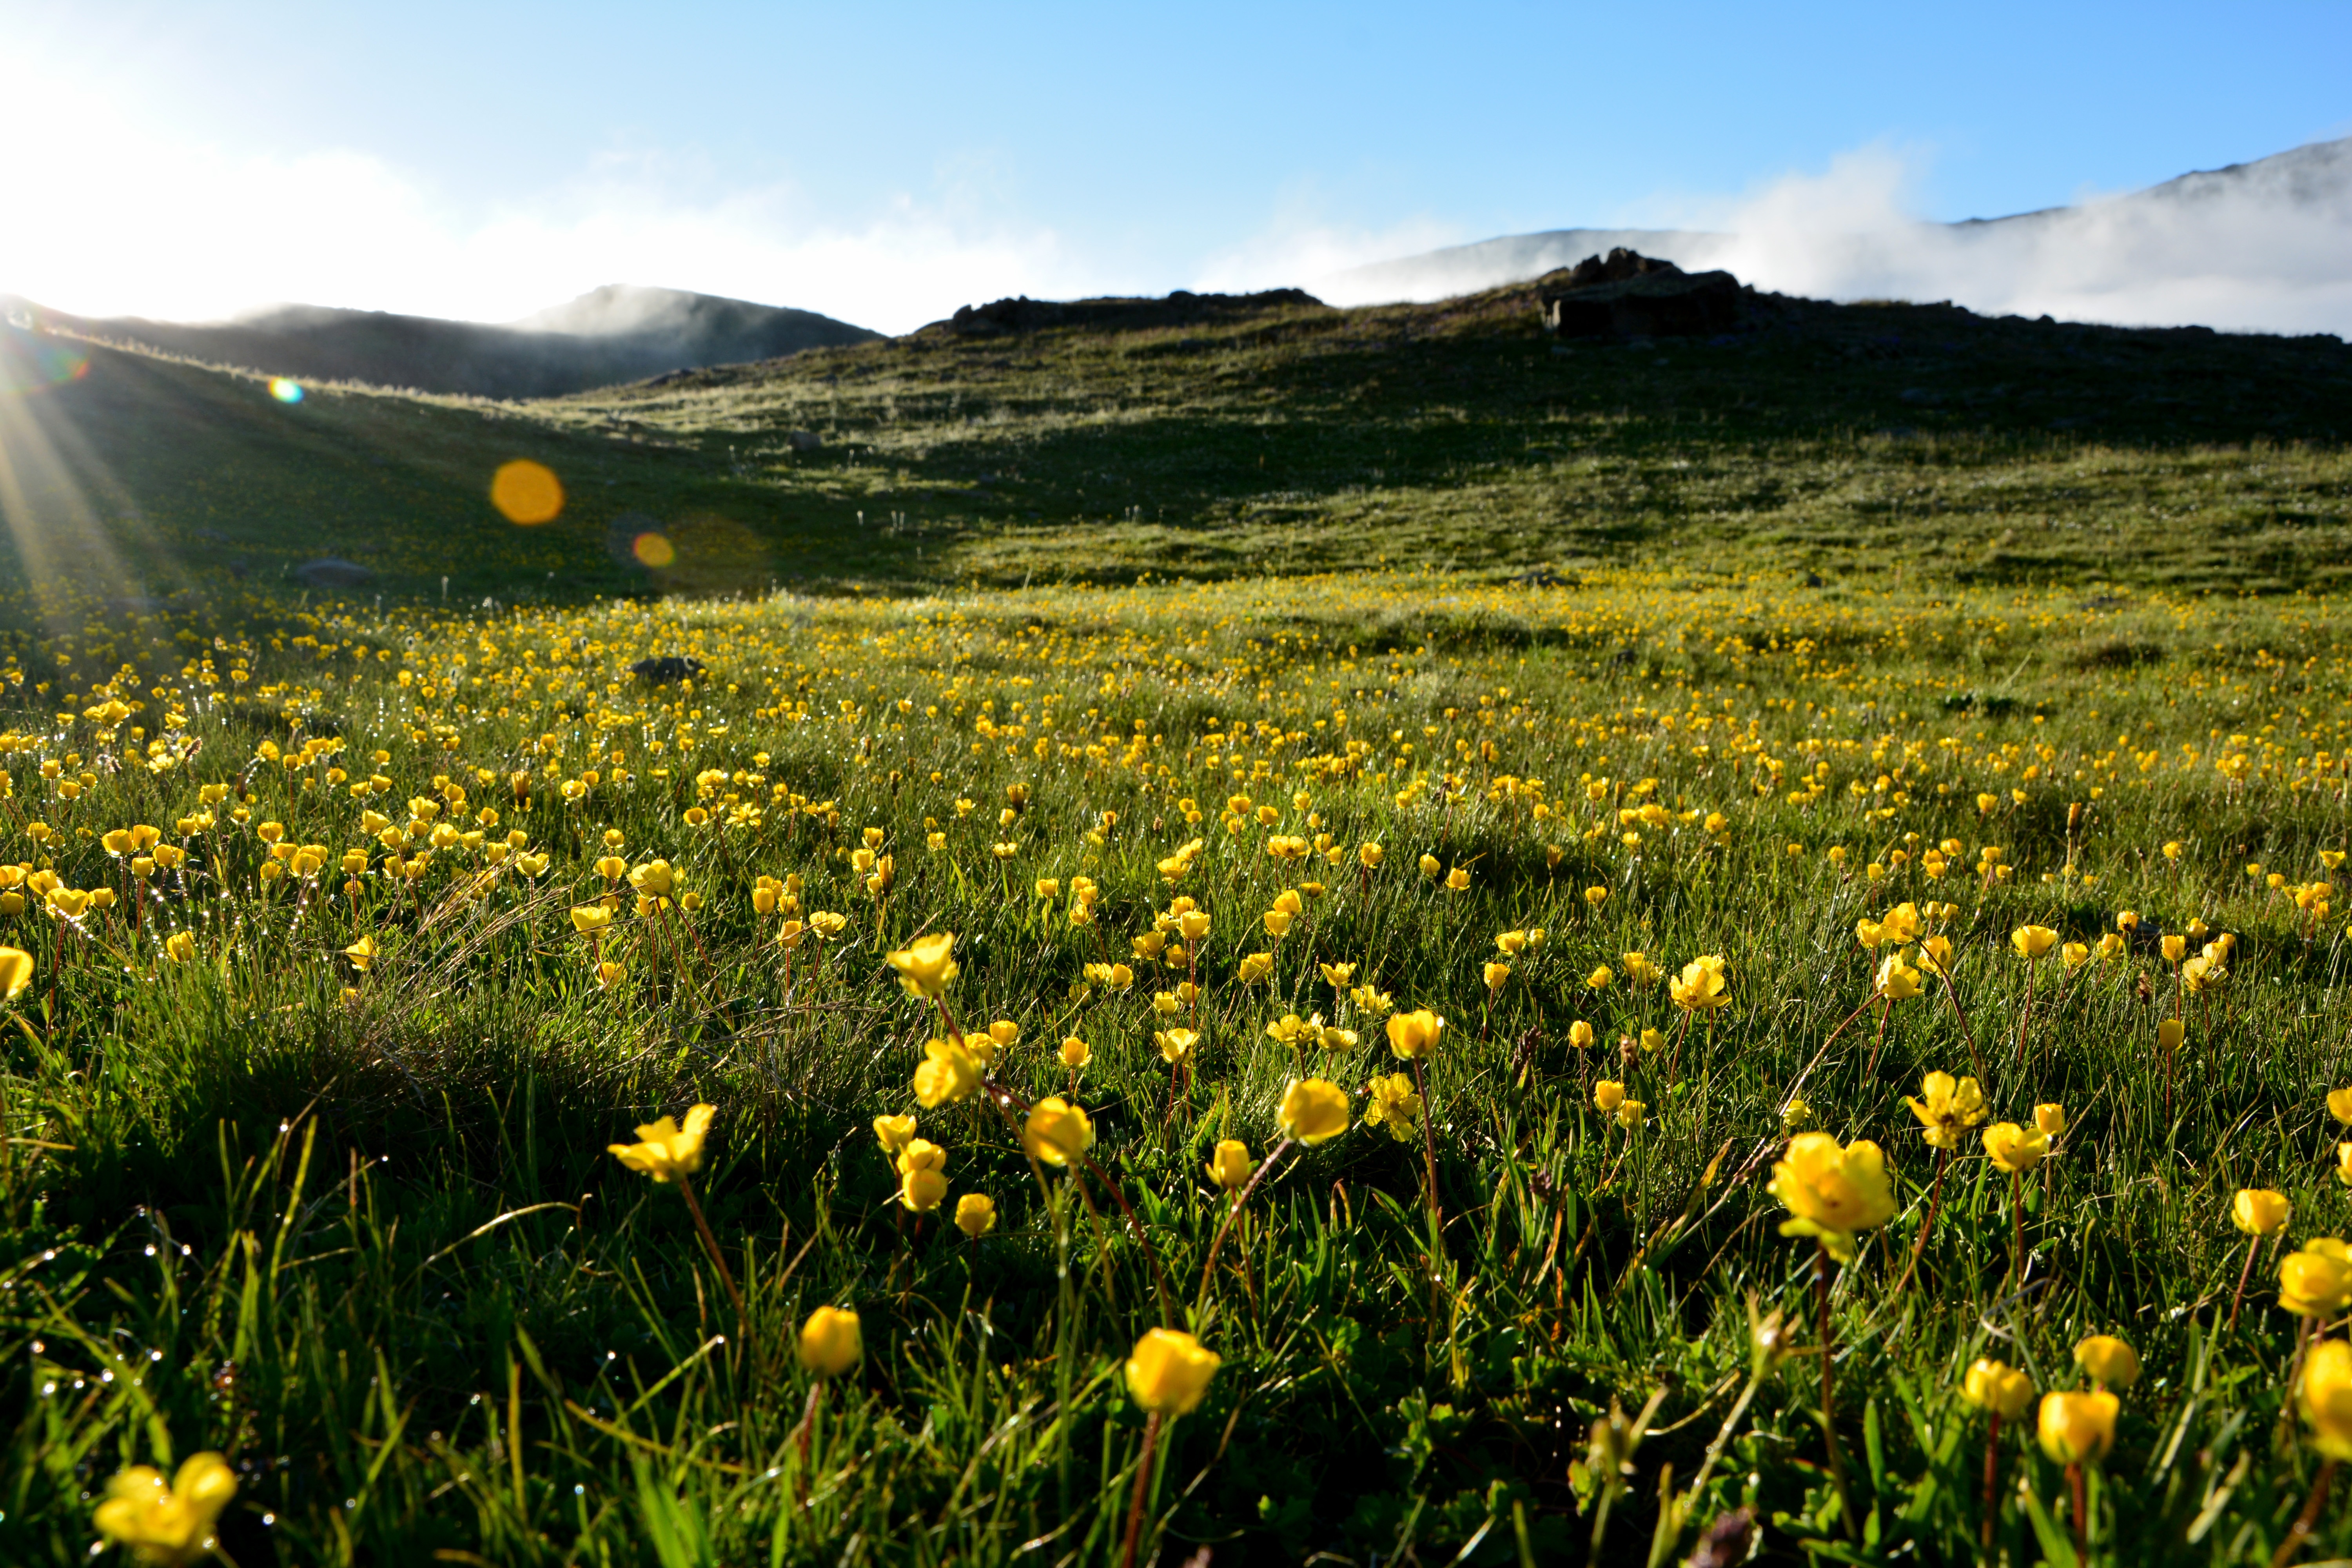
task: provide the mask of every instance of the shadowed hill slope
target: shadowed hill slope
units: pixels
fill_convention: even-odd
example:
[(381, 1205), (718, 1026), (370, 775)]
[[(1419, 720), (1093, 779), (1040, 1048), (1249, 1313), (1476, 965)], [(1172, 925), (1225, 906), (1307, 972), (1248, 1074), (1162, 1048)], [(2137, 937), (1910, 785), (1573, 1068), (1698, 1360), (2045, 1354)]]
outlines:
[(309, 381), (344, 381), (437, 393), (513, 399), (551, 396), (701, 366), (781, 358), (811, 347), (845, 345), (872, 340), (879, 334), (812, 312), (668, 289), (609, 286), (513, 324), (497, 325), (301, 305), (278, 306), (222, 324), (74, 317), (25, 301), (7, 301), (12, 316), (108, 342), (142, 345), (192, 359)]
[[(1968, 584), (2101, 581), (2194, 591), (2326, 588), (2352, 575), (2352, 351), (2338, 342), (1989, 319), (1948, 306), (1845, 306), (1757, 295), (1734, 331), (1658, 343), (1557, 343), (1540, 331), (1531, 286), (1433, 305), (1343, 310), (1285, 300), (1163, 318), (1139, 307), (992, 335), (924, 332), (516, 406), (327, 387), (287, 407), (256, 378), (10, 329), (16, 395), (0, 396), (0, 441), (13, 473), (7, 533), (25, 572), (103, 540), (131, 595), (172, 584), (285, 584), (304, 560), (331, 554), (368, 569), (364, 592), (520, 600), (634, 593), (928, 590), (968, 583), (1306, 574), (1387, 562), (1538, 578), (1631, 563)], [(517, 456), (554, 468), (569, 496), (558, 521), (518, 529), (489, 506), (490, 475)]]

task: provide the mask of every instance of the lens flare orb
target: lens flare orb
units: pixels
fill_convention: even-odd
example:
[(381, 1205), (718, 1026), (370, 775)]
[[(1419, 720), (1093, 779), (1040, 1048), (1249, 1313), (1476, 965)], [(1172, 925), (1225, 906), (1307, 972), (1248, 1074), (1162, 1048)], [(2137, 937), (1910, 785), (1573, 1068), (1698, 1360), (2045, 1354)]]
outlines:
[(647, 532), (637, 535), (632, 542), (632, 552), (640, 563), (650, 568), (661, 568), (670, 566), (676, 560), (677, 552), (671, 542), (660, 533)]
[(81, 351), (11, 325), (0, 326), (0, 395), (28, 394), (83, 379), (90, 369), (89, 356)]
[(290, 405), (301, 403), (306, 395), (306, 390), (299, 382), (289, 378), (276, 377), (268, 381), (268, 390), (271, 396), (278, 401)]
[(528, 526), (551, 521), (562, 512), (565, 497), (559, 478), (544, 465), (527, 459), (515, 459), (501, 465), (496, 472), (490, 489), (490, 499), (495, 509), (511, 523)]

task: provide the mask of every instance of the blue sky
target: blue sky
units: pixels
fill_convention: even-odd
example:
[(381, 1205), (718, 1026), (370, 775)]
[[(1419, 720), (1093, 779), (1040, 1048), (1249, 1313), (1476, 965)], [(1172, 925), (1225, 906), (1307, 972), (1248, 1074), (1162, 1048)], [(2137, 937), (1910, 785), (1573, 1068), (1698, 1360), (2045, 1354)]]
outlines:
[(1339, 266), (1497, 234), (1580, 225), (1704, 223), (1790, 176), (1816, 178), (1858, 153), (1895, 164), (1905, 210), (1929, 218), (2000, 216), (2352, 133), (2352, 5), (2331, 5), (1859, 6), (1450, 5), (949, 7), (746, 5), (64, 5), (0, 2), (1, 114), (16, 191), (0, 211), (0, 287), (72, 309), (203, 316), (276, 298), (505, 320), (608, 280), (663, 283), (810, 307), (895, 331), (992, 295), (1303, 282)]

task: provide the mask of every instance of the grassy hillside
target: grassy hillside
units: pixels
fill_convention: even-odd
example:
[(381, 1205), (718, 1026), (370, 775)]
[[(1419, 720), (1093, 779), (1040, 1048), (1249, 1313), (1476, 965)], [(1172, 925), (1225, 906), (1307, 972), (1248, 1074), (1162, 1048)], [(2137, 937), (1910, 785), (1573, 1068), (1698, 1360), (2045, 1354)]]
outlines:
[[(1214, 325), (902, 341), (551, 405), (498, 406), (331, 388), (282, 405), (257, 382), (145, 356), (0, 345), (11, 637), (0, 672), (0, 1562), (68, 1564), (121, 1538), (193, 1562), (205, 1527), (99, 1501), (201, 1455), (225, 1558), (257, 1564), (818, 1565), (1186, 1563), (1927, 1563), (2263, 1564), (2352, 1551), (2328, 1454), (2352, 1449), (2344, 1082), (2352, 660), (2336, 595), (2347, 521), (2343, 347), (1975, 321), (1946, 310), (1775, 305), (1728, 342), (1550, 351), (1507, 293), (1434, 310), (1284, 310)], [(491, 472), (521, 457), (562, 476), (563, 515), (524, 529), (488, 504)], [(1128, 1363), (1154, 1330), (1221, 1358), (1193, 1405)], [(328, 551), (371, 565), (385, 595), (300, 595), (281, 570)], [(646, 1130), (715, 1110), (678, 1182), (645, 1179)], [(888, 955), (949, 933), (959, 969), (934, 1001), (908, 994)], [(819, 1309), (856, 1314), (863, 1353), (830, 1361), (802, 1338)], [(704, 667), (661, 687), (629, 673), (648, 654)], [(1989, 1421), (1985, 1361), (2020, 1402)]]
[[(1556, 346), (1538, 332), (1528, 291), (1503, 290), (1445, 305), (1342, 311), (1298, 306), (1218, 322), (1126, 331), (1093, 327), (980, 340), (927, 333), (549, 403), (492, 405), (324, 387), (289, 409), (250, 379), (99, 349), (82, 380), (9, 401), (12, 458), (33, 478), (32, 535), (70, 550), (102, 535), (149, 584), (263, 580), (326, 552), (370, 565), (390, 594), (520, 600), (646, 591), (908, 590), (929, 585), (1276, 574), (1392, 563), (1504, 574), (1651, 563), (1952, 584), (2091, 580), (2189, 590), (2325, 588), (2352, 568), (2352, 352), (2338, 342), (1985, 321), (1950, 308), (1761, 301), (1746, 329), (1721, 341)], [(564, 516), (536, 531), (506, 525), (487, 504), (489, 474), (513, 455), (547, 462), (569, 487)], [(646, 531), (670, 541), (670, 564), (650, 570), (627, 547)]]
[(878, 333), (815, 313), (677, 290), (608, 286), (518, 323), (494, 324), (309, 306), (281, 306), (226, 323), (161, 322), (134, 318), (88, 319), (50, 310), (26, 300), (0, 298), (8, 313), (77, 337), (140, 347), (196, 361), (303, 380), (345, 380), (436, 393), (510, 398), (551, 395), (646, 378), (688, 366), (752, 362), (786, 355), (812, 346), (850, 344), (874, 340)]

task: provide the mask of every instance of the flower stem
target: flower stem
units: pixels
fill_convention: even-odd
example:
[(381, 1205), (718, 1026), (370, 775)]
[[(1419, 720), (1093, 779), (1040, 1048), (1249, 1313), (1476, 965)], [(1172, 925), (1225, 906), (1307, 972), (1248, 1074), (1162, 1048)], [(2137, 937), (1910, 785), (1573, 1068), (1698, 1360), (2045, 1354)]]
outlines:
[(2022, 1286), (2022, 1173), (2012, 1173), (2012, 1200), (2013, 1224), (2011, 1269), (2012, 1289)]
[(2085, 1564), (2091, 1562), (2088, 1544), (2089, 1522), (2087, 1516), (2085, 1479), (2081, 1463), (2069, 1464), (2066, 1473), (2071, 1490), (2073, 1510), (2077, 1536), (2077, 1561)]
[(1260, 1183), (1265, 1180), (1286, 1152), (1297, 1145), (1295, 1140), (1286, 1138), (1275, 1146), (1234, 1198), (1213, 1239), (1203, 1268), (1199, 1296), (1195, 1310), (1196, 1315), (1205, 1305), (1216, 1261), (1228, 1231)]
[(1981, 1545), (1989, 1560), (1994, 1534), (1997, 1507), (1998, 1447), (2000, 1419), (1998, 1410), (1990, 1414), (1983, 1471), (1983, 1498), (1980, 1539)]
[(1131, 1500), (1121, 1559), (1122, 1568), (1133, 1568), (1139, 1538), (1148, 1484), (1161, 1422), (1161, 1415), (1155, 1410), (1148, 1419)]
[(2314, 1530), (2330, 1488), (2338, 1463), (2335, 1458), (2329, 1458), (2324, 1462), (2315, 1480), (2312, 1491), (2304, 1509), (2273, 1559), (2272, 1568), (2284, 1568)]
[(1919, 1263), (1939, 1209), (1941, 1189), (1950, 1159), (1949, 1148), (1938, 1148), (1936, 1173), (1931, 1190), (1930, 1201), (1905, 1274), (1893, 1289), (1892, 1295), (1898, 1300)]
[(2258, 1236), (2252, 1238), (2235, 1291), (2226, 1331), (2234, 1334), (2242, 1300), (2263, 1238)]
[(1830, 1310), (1830, 1294), (1833, 1265), (1825, 1244), (1817, 1241), (1814, 1272), (1822, 1397), (1822, 1418), (1828, 1468), (1840, 1500), (1842, 1519), (1849, 1535), (1855, 1535), (1857, 1527), (1851, 1504), (1835, 1430), (1833, 1377), (1833, 1331)]
[(738, 1314), (739, 1324), (748, 1333), (748, 1315), (744, 1299), (709, 1225), (688, 1178), (681, 1171), (677, 1176), (677, 1184), (705, 1247), (719, 1274)]

